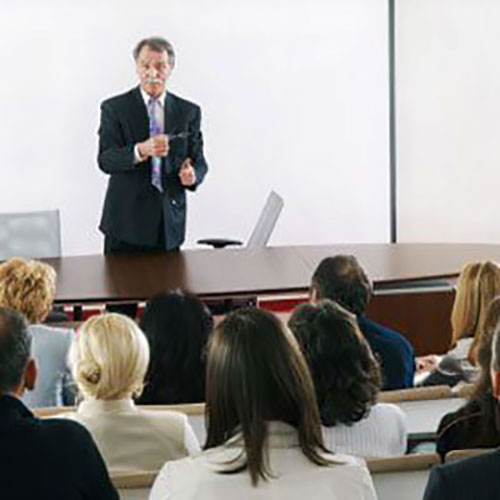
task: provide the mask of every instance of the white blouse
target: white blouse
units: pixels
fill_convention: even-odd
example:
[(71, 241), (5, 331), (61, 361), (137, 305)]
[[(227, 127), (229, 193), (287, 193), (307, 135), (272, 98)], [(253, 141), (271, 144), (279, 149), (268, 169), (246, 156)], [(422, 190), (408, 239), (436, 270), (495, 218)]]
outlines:
[(363, 457), (384, 457), (399, 456), (405, 454), (407, 446), (407, 432), (406, 417), (403, 411), (396, 405), (383, 403), (378, 403), (372, 407), (368, 416), (360, 421), (349, 426), (344, 424), (338, 424), (332, 427), (323, 427), (323, 436), (325, 447), (335, 453), (348, 454)]
[(211, 500), (229, 499), (246, 500), (284, 499), (289, 500), (376, 500), (376, 495), (370, 475), (363, 460), (348, 456), (324, 454), (333, 461), (331, 466), (320, 466), (313, 463), (300, 451), (296, 429), (281, 422), (269, 422), (269, 461), (272, 477), (267, 480), (260, 480), (256, 487), (252, 486), (248, 470), (232, 474), (219, 473), (230, 469), (241, 462), (241, 434), (230, 440), (224, 445), (205, 451), (196, 456), (166, 463), (160, 472), (151, 491), (150, 500), (192, 500), (196, 499)]
[(110, 471), (159, 470), (165, 461), (178, 459), (199, 452), (200, 448), (198, 440), (185, 415), (181, 413), (167, 410), (143, 410), (137, 407), (131, 399), (122, 400), (85, 400), (81, 403), (75, 413), (69, 413), (61, 416), (77, 421), (86, 427), (92, 435)]

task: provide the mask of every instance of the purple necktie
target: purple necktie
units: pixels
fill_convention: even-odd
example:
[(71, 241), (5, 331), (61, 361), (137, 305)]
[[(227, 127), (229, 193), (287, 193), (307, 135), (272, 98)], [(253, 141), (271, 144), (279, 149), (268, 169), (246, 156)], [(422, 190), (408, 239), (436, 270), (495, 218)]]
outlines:
[[(149, 127), (150, 137), (163, 133), (163, 131), (160, 126), (157, 120), (156, 114), (156, 110), (159, 103), (157, 99), (151, 98), (148, 103)], [(155, 156), (151, 158), (152, 170), (151, 182), (153, 186), (161, 192), (163, 192), (161, 167), (162, 162), (161, 157)]]

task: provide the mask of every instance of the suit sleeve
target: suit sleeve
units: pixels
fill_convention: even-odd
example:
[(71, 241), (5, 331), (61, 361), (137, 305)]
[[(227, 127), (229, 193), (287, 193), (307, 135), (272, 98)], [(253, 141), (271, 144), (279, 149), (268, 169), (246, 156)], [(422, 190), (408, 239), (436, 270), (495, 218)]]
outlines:
[(134, 162), (134, 144), (126, 144), (123, 134), (122, 126), (116, 112), (109, 102), (104, 102), (101, 106), (101, 114), (99, 132), (99, 144), (98, 161), (99, 167), (104, 173), (111, 174), (135, 170), (136, 166)]
[(203, 139), (201, 129), (201, 109), (197, 106), (196, 106), (193, 119), (189, 123), (190, 140), (189, 155), (193, 161), (196, 174), (196, 184), (186, 189), (195, 190), (199, 184), (201, 184), (208, 170), (208, 166), (203, 153)]

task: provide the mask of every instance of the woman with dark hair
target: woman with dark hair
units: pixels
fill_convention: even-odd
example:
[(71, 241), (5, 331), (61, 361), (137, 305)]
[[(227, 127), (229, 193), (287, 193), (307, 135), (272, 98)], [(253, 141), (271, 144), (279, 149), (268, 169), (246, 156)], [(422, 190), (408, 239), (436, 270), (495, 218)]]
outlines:
[(215, 330), (210, 342), (208, 356), (206, 402), (207, 438), (204, 452), (197, 456), (167, 463), (158, 476), (151, 492), (150, 500), (166, 499), (187, 500), (198, 498), (213, 500), (222, 498), (255, 499), (280, 498), (303, 500), (307, 498), (337, 500), (376, 499), (371, 479), (363, 461), (349, 456), (334, 456), (327, 452), (323, 445), (318, 411), (311, 378), (304, 359), (293, 337), (272, 314), (252, 307), (231, 312)]
[(213, 327), (213, 321), (210, 312), (198, 298), (192, 294), (180, 292), (163, 292), (149, 300), (144, 311), (140, 325), (149, 342), (151, 355), (144, 391), (139, 400), (139, 404), (169, 404), (196, 403), (204, 401), (205, 383), (205, 370), (204, 353), (209, 335)]
[(323, 436), (326, 447), (336, 452), (375, 457), (382, 456), (397, 456), (405, 453), (407, 438), (405, 416), (396, 405), (376, 403), (380, 385), (380, 368), (367, 342), (359, 329), (355, 316), (336, 303), (328, 300), (322, 300), (315, 304), (305, 304), (297, 308), (293, 313), (288, 324), (300, 345), (311, 370), (323, 428)]

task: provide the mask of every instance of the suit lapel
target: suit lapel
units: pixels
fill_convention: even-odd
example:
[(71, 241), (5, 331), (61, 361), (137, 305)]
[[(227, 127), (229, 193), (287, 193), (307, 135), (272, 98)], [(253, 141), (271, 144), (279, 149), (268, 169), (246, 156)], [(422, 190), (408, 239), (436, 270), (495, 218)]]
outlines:
[(177, 107), (174, 98), (170, 92), (167, 92), (165, 102), (164, 113), (165, 113), (164, 117), (165, 131), (166, 134), (170, 134), (180, 132), (175, 129), (177, 121), (176, 119)]
[(140, 141), (147, 139), (149, 136), (149, 119), (148, 114), (139, 86), (138, 86), (132, 90), (133, 99), (131, 100), (132, 108), (132, 116), (134, 117), (133, 124), (134, 130), (134, 134)]

